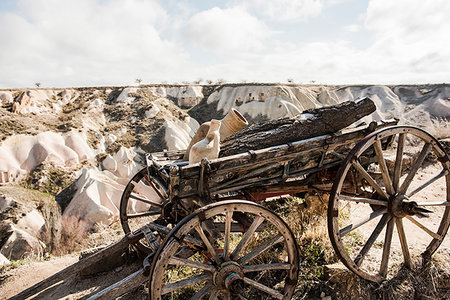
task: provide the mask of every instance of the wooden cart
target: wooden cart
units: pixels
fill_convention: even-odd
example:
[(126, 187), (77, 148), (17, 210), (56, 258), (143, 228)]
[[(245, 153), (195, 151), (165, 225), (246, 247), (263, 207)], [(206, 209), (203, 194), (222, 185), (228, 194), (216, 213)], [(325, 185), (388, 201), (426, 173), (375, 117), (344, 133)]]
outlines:
[[(359, 127), (295, 142), (190, 165), (182, 161), (183, 151), (152, 153), (147, 156), (147, 166), (135, 175), (126, 186), (121, 199), (120, 219), (126, 235), (121, 241), (73, 265), (17, 295), (14, 299), (21, 299), (33, 295), (114, 254), (122, 253), (131, 243), (147, 254), (142, 269), (104, 290), (95, 292), (89, 299), (112, 299), (149, 280), (149, 299), (290, 299), (294, 292), (301, 268), (299, 249), (295, 240), (302, 232), (293, 232), (282, 218), (269, 208), (276, 207), (277, 199), (285, 195), (303, 197), (305, 193), (316, 194), (324, 201), (328, 200), (328, 228), (330, 239), (338, 257), (351, 271), (368, 280), (379, 282), (392, 275), (395, 269), (392, 260), (400, 258), (406, 267), (411, 267), (412, 261), (419, 254), (427, 261), (443, 241), (450, 223), (450, 163), (448, 155), (440, 143), (428, 133), (415, 127), (399, 126), (392, 120)], [(287, 218), (296, 218), (293, 212), (287, 212)], [(419, 239), (407, 239), (422, 234)]]
[[(125, 233), (140, 231), (141, 225), (146, 224), (146, 238), (139, 241), (137, 246), (148, 254), (150, 298), (232, 299), (236, 297), (251, 299), (288, 299), (293, 295), (299, 273), (299, 255), (295, 237), (301, 233), (293, 233), (282, 218), (267, 208), (266, 204), (274, 197), (315, 193), (328, 200), (328, 219), (329, 235), (337, 255), (349, 269), (365, 279), (380, 282), (390, 273), (389, 257), (401, 255), (406, 266), (410, 268), (412, 259), (419, 253), (428, 260), (443, 241), (450, 223), (450, 164), (448, 155), (436, 139), (423, 130), (408, 126), (395, 126), (395, 120), (347, 130), (331, 135), (326, 135), (268, 148), (189, 165), (182, 161), (183, 151), (153, 153), (147, 156), (148, 167), (139, 172), (128, 184), (122, 196), (120, 217)], [(406, 219), (430, 240), (418, 245), (408, 245), (403, 222)], [(423, 170), (436, 173), (426, 180), (414, 175)], [(429, 193), (435, 193), (442, 198), (423, 197)], [(438, 171), (431, 162), (439, 161)], [(398, 234), (392, 234), (395, 226)]]

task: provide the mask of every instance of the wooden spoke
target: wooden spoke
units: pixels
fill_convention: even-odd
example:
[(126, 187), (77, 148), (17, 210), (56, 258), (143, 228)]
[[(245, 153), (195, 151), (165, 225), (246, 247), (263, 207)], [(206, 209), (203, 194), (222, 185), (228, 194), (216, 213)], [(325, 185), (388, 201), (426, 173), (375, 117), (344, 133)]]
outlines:
[(154, 210), (152, 211), (143, 212), (139, 213), (130, 214), (126, 217), (129, 219), (142, 217), (158, 215), (162, 212), (159, 210)]
[(408, 199), (409, 198), (413, 196), (431, 184), (442, 177), (448, 174), (448, 170), (444, 169), (438, 174), (424, 183), (420, 186), (411, 192), (407, 194)]
[(384, 214), (374, 230), (368, 239), (366, 243), (357, 256), (354, 261), (357, 266), (361, 266), (365, 256), (373, 245), (376, 240), (384, 227), (385, 227), (386, 224), (390, 219), (391, 218), (389, 214)]
[(135, 193), (131, 193), (130, 196), (130, 198), (146, 203), (154, 206), (161, 207), (163, 206), (159, 203), (157, 203), (141, 196)]
[(146, 182), (150, 184), (155, 191), (159, 196), (162, 199), (166, 199), (167, 197), (161, 193), (160, 189), (147, 175), (143, 178), (145, 178)]
[(384, 206), (388, 206), (388, 202), (383, 200), (372, 199), (360, 197), (345, 195), (342, 194), (338, 195), (339, 200), (351, 201), (356, 202), (365, 203), (375, 205)]
[(230, 234), (232, 221), (233, 211), (229, 211), (227, 212), (226, 213), (225, 228), (225, 232), (224, 251), (224, 259), (227, 260), (229, 259), (229, 254), (230, 238)]
[(341, 237), (344, 236), (353, 230), (354, 230), (365, 224), (370, 221), (387, 212), (387, 208), (381, 208), (371, 213), (368, 217), (364, 218), (358, 222), (354, 224), (351, 224), (343, 228), (339, 231)]
[(385, 239), (383, 247), (382, 260), (380, 266), (379, 275), (383, 277), (383, 278), (386, 277), (388, 268), (388, 264), (389, 258), (392, 239), (393, 233), (394, 223), (394, 219), (392, 218), (388, 221), (385, 235)]
[(258, 272), (268, 270), (289, 270), (291, 267), (292, 266), (288, 263), (271, 263), (273, 264), (268, 264), (250, 265), (244, 266), (243, 269), (244, 273), (253, 272)]
[(411, 216), (407, 215), (406, 218), (412, 222), (414, 224), (423, 230), (431, 236), (436, 239), (441, 240), (442, 238), (442, 236), (441, 236), (436, 233), (435, 233), (426, 227)]
[(384, 158), (383, 153), (381, 142), (381, 140), (376, 140), (374, 144), (373, 143), (374, 147), (378, 161), (380, 169), (381, 169), (383, 180), (387, 191), (389, 195), (393, 195), (394, 194), (394, 190), (392, 184), (391, 177), (390, 179), (389, 171), (387, 167), (386, 162)]
[(162, 287), (162, 291), (161, 292), (162, 294), (166, 294), (177, 290), (185, 288), (189, 286), (203, 282), (209, 279), (211, 275), (207, 274), (201, 274), (203, 275), (198, 275), (193, 277), (168, 284)]
[(284, 237), (280, 234), (278, 234), (278, 235), (271, 239), (267, 241), (263, 244), (258, 247), (254, 250), (246, 255), (237, 261), (241, 264), (245, 264), (254, 258), (267, 250), (277, 244), (283, 241)]
[(411, 268), (412, 264), (411, 263), (411, 259), (407, 243), (406, 236), (404, 231), (402, 219), (400, 218), (395, 218), (395, 222), (397, 227), (397, 230), (399, 237), (404, 258), (404, 263), (406, 267)]
[(402, 166), (402, 162), (404, 147), (406, 135), (405, 133), (399, 133), (396, 157), (394, 168), (393, 181), (393, 185), (394, 191), (398, 191), (399, 185), (399, 180), (401, 176)]
[(367, 173), (367, 172), (361, 165), (358, 161), (353, 161), (352, 164), (358, 172), (362, 175), (364, 179), (366, 179), (371, 186), (377, 191), (377, 193), (385, 199), (389, 199), (389, 197), (388, 195), (378, 184), (371, 176), (371, 175)]
[(264, 221), (264, 217), (260, 216), (257, 216), (249, 228), (245, 233), (241, 240), (232, 253), (231, 256), (232, 259), (236, 259), (249, 240), (260, 224)]
[(417, 203), (418, 206), (450, 206), (450, 201), (443, 201), (439, 202), (425, 202)]
[(205, 285), (202, 289), (197, 292), (194, 296), (189, 299), (192, 300), (199, 300), (203, 298), (203, 296), (204, 296), (209, 293), (212, 288), (212, 285)]
[(203, 242), (207, 248), (210, 254), (216, 263), (219, 264), (221, 263), (214, 248), (211, 243), (206, 236), (201, 225), (197, 225), (195, 228), (195, 229), (200, 236)]
[(244, 282), (268, 294), (277, 299), (283, 299), (283, 295), (279, 292), (260, 283), (246, 277), (244, 277)]
[(408, 174), (400, 188), (400, 194), (404, 194), (407, 190), (415, 175), (419, 169), (423, 162), (425, 158), (431, 149), (432, 147), (431, 143), (425, 143), (418, 157), (411, 168)]
[(215, 267), (211, 265), (205, 264), (190, 260), (182, 258), (176, 257), (171, 257), (169, 261), (169, 264), (176, 265), (183, 265), (194, 268), (199, 269), (210, 272), (214, 272), (216, 269)]

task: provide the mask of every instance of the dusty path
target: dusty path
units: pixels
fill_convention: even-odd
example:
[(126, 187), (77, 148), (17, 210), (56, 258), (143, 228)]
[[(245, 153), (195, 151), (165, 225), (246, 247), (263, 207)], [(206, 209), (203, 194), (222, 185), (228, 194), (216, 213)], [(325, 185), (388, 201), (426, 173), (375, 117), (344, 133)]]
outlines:
[[(99, 291), (114, 283), (119, 281), (135, 271), (142, 265), (136, 263), (134, 264), (116, 268), (110, 271), (82, 277), (78, 276), (71, 276), (65, 280), (43, 291), (32, 299), (80, 299), (87, 298), (87, 296)], [(48, 261), (40, 262), (33, 262), (5, 271), (1, 276), (7, 277), (1, 282), (0, 289), (0, 299), (7, 299), (15, 295), (29, 287), (39, 282), (60, 271), (66, 267), (78, 261), (78, 255), (72, 255), (52, 259)], [(136, 300), (146, 298), (145, 294), (141, 293), (139, 290), (133, 294), (132, 298)]]
[(67, 256), (53, 258), (47, 261), (37, 262), (31, 262), (13, 269), (6, 270), (1, 276), (0, 291), (0, 299), (6, 299), (13, 296), (31, 286), (41, 281), (58, 272), (68, 266), (78, 261), (78, 255), (69, 255)]

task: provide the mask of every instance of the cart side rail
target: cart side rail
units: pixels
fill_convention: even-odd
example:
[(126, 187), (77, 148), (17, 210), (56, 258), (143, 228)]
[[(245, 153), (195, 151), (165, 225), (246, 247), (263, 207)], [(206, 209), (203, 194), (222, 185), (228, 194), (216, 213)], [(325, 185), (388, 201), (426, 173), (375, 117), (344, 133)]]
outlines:
[[(373, 131), (388, 126), (396, 125), (398, 120), (393, 119), (382, 122), (372, 122), (368, 127), (357, 127), (334, 134), (324, 135), (295, 142), (220, 158), (208, 162), (207, 168), (200, 163), (181, 166), (173, 166), (170, 172), (170, 182), (169, 189), (172, 197), (185, 197), (202, 194), (202, 190), (206, 189), (210, 192), (223, 192), (232, 191), (255, 185), (272, 185), (322, 169), (339, 164), (354, 144)], [(261, 178), (264, 178), (264, 183)]]

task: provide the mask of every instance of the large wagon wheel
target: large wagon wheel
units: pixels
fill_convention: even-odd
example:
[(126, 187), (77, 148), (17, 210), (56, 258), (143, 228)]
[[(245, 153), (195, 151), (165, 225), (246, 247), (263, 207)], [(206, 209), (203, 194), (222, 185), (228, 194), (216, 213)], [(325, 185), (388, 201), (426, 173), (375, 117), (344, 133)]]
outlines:
[[(450, 222), (450, 164), (448, 155), (438, 141), (428, 133), (418, 128), (407, 126), (394, 126), (372, 133), (354, 147), (342, 164), (332, 189), (328, 210), (328, 229), (332, 244), (338, 256), (350, 270), (368, 280), (378, 282), (394, 275), (395, 271), (400, 264), (392, 263), (398, 260), (403, 262), (406, 267), (411, 267), (413, 258), (420, 254), (427, 261), (441, 244), (447, 232)], [(360, 183), (355, 191), (344, 190), (343, 185), (346, 180)], [(438, 167), (434, 163), (439, 162)]]
[[(197, 210), (183, 219), (171, 232), (160, 246), (153, 262), (150, 277), (150, 285), (149, 297), (154, 300), (161, 299), (290, 299), (294, 291), (298, 275), (298, 248), (293, 234), (283, 220), (268, 209), (249, 201), (239, 200), (231, 200), (214, 203)], [(237, 212), (244, 214), (250, 222), (250, 226), (244, 226), (232, 216)]]
[[(144, 168), (137, 173), (127, 184), (121, 198), (120, 209), (120, 220), (125, 233), (133, 232), (140, 228), (146, 224), (155, 220), (160, 216), (162, 208), (168, 197), (166, 188), (160, 179), (156, 175), (148, 173), (148, 169)], [(144, 239), (139, 242), (135, 245), (141, 250), (148, 253), (151, 251), (145, 239)]]

